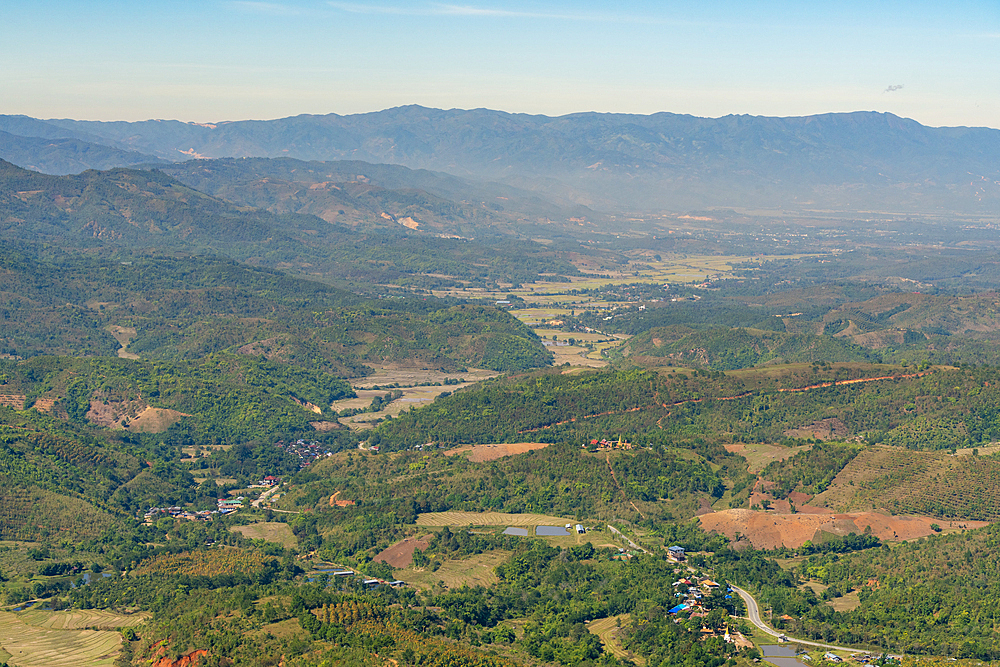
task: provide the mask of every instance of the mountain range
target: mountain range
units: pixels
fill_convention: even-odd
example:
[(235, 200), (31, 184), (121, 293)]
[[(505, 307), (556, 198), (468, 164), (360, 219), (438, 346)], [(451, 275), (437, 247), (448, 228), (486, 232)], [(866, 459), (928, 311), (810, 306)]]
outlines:
[[(14, 136), (0, 140), (0, 158), (51, 173), (67, 173), (73, 164), (99, 168), (136, 164), (135, 160), (177, 162), (191, 158), (284, 157), (313, 161), (356, 160), (444, 172), (461, 178), (513, 186), (557, 202), (581, 204), (602, 211), (680, 211), (704, 208), (761, 208), (794, 211), (826, 210), (841, 211), (993, 213), (1000, 199), (1000, 130), (985, 128), (932, 128), (888, 113), (858, 112), (786, 118), (731, 116), (714, 119), (667, 113), (647, 115), (584, 113), (555, 117), (507, 113), (490, 110), (444, 110), (407, 106), (358, 115), (305, 115), (266, 121), (241, 121), (198, 124), (175, 121), (108, 122), (0, 116), (0, 130)], [(22, 147), (40, 139), (49, 139), (46, 154), (30, 153)]]

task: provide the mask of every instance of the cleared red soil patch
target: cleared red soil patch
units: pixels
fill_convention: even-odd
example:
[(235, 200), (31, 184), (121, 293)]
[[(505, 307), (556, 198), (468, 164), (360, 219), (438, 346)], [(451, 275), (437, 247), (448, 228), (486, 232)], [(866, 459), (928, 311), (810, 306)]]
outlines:
[(408, 567), (412, 562), (414, 550), (418, 549), (425, 550), (432, 540), (431, 534), (420, 538), (407, 538), (389, 547), (377, 555), (373, 560), (376, 562), (384, 562), (395, 568), (401, 568)]
[(896, 541), (913, 539), (934, 534), (930, 524), (938, 524), (944, 529), (964, 527), (970, 529), (988, 525), (987, 522), (962, 520), (955, 522), (923, 516), (892, 516), (870, 512), (860, 512), (836, 514), (831, 513), (817, 514), (801, 512), (794, 514), (784, 514), (743, 509), (733, 509), (701, 515), (699, 519), (704, 530), (716, 532), (734, 540), (738, 534), (748, 540), (757, 548), (770, 549), (779, 547), (798, 548), (808, 541), (819, 541), (823, 532), (841, 536), (851, 533), (863, 533), (870, 526), (870, 532), (881, 540)]
[(467, 458), (473, 462), (487, 462), (507, 456), (515, 455), (547, 447), (551, 443), (515, 443), (507, 444), (465, 445), (445, 451), (445, 456), (453, 456), (468, 453)]
[(165, 656), (153, 663), (152, 667), (194, 667), (199, 663), (200, 658), (208, 655), (208, 650), (200, 649), (182, 656), (175, 660)]

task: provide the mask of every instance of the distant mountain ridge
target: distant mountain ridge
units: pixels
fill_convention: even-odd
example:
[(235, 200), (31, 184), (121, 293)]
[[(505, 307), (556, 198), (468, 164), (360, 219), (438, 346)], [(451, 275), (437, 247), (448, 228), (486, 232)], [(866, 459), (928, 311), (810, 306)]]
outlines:
[(713, 119), (668, 113), (647, 115), (580, 113), (557, 117), (505, 113), (486, 109), (444, 110), (408, 106), (355, 115), (304, 115), (268, 121), (243, 121), (197, 124), (176, 121), (108, 122), (64, 120), (40, 121), (21, 116), (0, 116), (0, 130), (24, 136), (63, 136), (176, 161), (189, 157), (290, 157), (303, 160), (359, 160), (441, 171), (465, 178), (494, 180), (603, 209), (686, 209), (706, 207), (760, 207), (794, 209), (996, 212), (1000, 199), (1000, 130), (985, 128), (933, 128), (886, 113), (856, 112), (786, 118), (731, 116)]

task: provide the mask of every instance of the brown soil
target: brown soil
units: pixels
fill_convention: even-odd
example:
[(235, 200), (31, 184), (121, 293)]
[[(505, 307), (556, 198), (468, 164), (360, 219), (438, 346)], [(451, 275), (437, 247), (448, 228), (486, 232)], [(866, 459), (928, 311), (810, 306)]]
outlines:
[(128, 426), (128, 430), (135, 432), (160, 433), (164, 432), (183, 417), (190, 415), (174, 410), (160, 408), (146, 407), (138, 416), (131, 420)]
[(148, 406), (138, 401), (105, 401), (93, 398), (90, 402), (90, 407), (86, 415), (87, 420), (94, 424), (104, 427), (126, 428), (129, 418), (136, 418)]
[(26, 396), (22, 394), (4, 394), (0, 396), (0, 404), (18, 410), (24, 410), (26, 398)]
[(333, 421), (314, 421), (309, 424), (317, 431), (324, 432), (346, 428), (341, 423)]
[(151, 667), (195, 667), (199, 662), (201, 657), (208, 657), (208, 650), (200, 649), (182, 656), (175, 660), (165, 656), (154, 662)]
[(445, 456), (454, 456), (468, 453), (467, 458), (473, 462), (487, 462), (507, 456), (515, 455), (547, 447), (551, 443), (516, 443), (508, 444), (466, 445), (445, 451)]
[(412, 562), (413, 554), (416, 549), (425, 550), (432, 540), (431, 534), (420, 538), (409, 537), (389, 547), (377, 555), (373, 560), (377, 562), (384, 562), (395, 568), (401, 568), (408, 567)]
[(52, 398), (37, 398), (32, 407), (36, 410), (48, 414), (52, 413), (55, 407), (56, 399)]
[(784, 435), (795, 438), (815, 438), (824, 441), (834, 439), (842, 439), (848, 436), (849, 432), (845, 424), (839, 418), (829, 418), (817, 421), (807, 426), (796, 429), (791, 429), (784, 432)]
[[(795, 549), (808, 541), (821, 541), (824, 532), (840, 536), (852, 533), (862, 533), (870, 526), (870, 532), (881, 540), (896, 541), (908, 540), (935, 534), (930, 525), (937, 523), (946, 529), (958, 527), (944, 520), (921, 516), (892, 516), (870, 512), (857, 512), (840, 514), (822, 513), (807, 513), (804, 506), (799, 513), (793, 514), (737, 509), (726, 510), (699, 516), (703, 530), (713, 531), (735, 540), (738, 534), (749, 541), (757, 548), (770, 549), (782, 546)], [(981, 527), (988, 523), (963, 520), (960, 525), (969, 528)]]

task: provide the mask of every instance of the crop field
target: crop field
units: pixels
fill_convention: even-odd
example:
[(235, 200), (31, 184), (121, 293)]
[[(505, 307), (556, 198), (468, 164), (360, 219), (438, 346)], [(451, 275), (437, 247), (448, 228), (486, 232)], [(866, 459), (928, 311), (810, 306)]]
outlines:
[(513, 444), (502, 444), (468, 445), (450, 449), (444, 452), (449, 457), (467, 453), (467, 458), (473, 462), (485, 462), (495, 460), (507, 456), (514, 455), (548, 447), (550, 443), (517, 443)]
[(279, 544), (286, 548), (295, 548), (297, 541), (288, 523), (274, 522), (262, 522), (240, 526), (233, 526), (232, 531), (241, 533), (245, 537), (249, 539), (259, 539)]
[[(462, 372), (444, 372), (434, 369), (397, 368), (391, 365), (379, 367), (375, 367), (375, 373), (351, 382), (355, 389), (367, 389), (377, 385), (382, 386), (397, 384), (404, 387), (429, 382), (442, 382), (448, 378), (467, 379), (470, 383), (482, 381), (499, 374), (490, 370), (470, 368)], [(448, 391), (455, 387), (446, 387)], [(430, 389), (435, 387), (424, 387)]]
[[(358, 409), (368, 407), (375, 396), (384, 396), (389, 390), (369, 389), (373, 386), (401, 385), (402, 397), (388, 404), (381, 411), (360, 413), (349, 417), (340, 417), (339, 422), (354, 430), (367, 430), (374, 427), (374, 423), (388, 416), (394, 417), (414, 407), (418, 407), (432, 403), (442, 392), (452, 392), (498, 375), (493, 371), (477, 369), (469, 369), (464, 372), (443, 373), (437, 370), (392, 369), (382, 368), (373, 375), (357, 381), (354, 386), (358, 398), (346, 399), (334, 402), (331, 406), (333, 410)], [(430, 382), (443, 382), (447, 379), (459, 379), (465, 381), (453, 385), (405, 386)]]
[(92, 612), (30, 612), (23, 614), (0, 612), (0, 644), (10, 655), (8, 662), (19, 667), (112, 667), (121, 644), (121, 634), (116, 630), (89, 630), (81, 628), (90, 626), (121, 627), (125, 624), (115, 625), (126, 618), (131, 626), (134, 619), (145, 620), (140, 617), (123, 617), (109, 613), (102, 616), (87, 618)]
[(395, 576), (411, 585), (427, 589), (441, 581), (449, 589), (461, 588), (463, 586), (489, 586), (498, 582), (494, 569), (509, 557), (510, 552), (497, 550), (479, 554), (466, 559), (445, 561), (437, 571), (432, 571), (428, 568), (397, 570)]
[(728, 452), (737, 454), (745, 458), (748, 463), (748, 471), (755, 474), (760, 472), (771, 462), (784, 460), (802, 451), (810, 449), (811, 445), (792, 447), (786, 447), (764, 443), (737, 443), (724, 446)]
[(630, 653), (623, 648), (617, 638), (617, 634), (620, 628), (627, 627), (630, 620), (629, 613), (596, 620), (587, 624), (588, 630), (599, 637), (606, 650), (619, 659), (630, 660), (641, 667), (645, 664), (645, 659)]
[(417, 516), (417, 526), (467, 526), (471, 525), (514, 526), (562, 525), (575, 520), (539, 514), (512, 514), (493, 512), (476, 512), (449, 511), (425, 513)]
[(65, 611), (46, 611), (33, 609), (16, 614), (20, 620), (30, 625), (53, 630), (74, 630), (92, 628), (111, 629), (129, 627), (137, 627), (146, 623), (150, 617), (148, 613), (126, 614), (121, 614), (110, 611), (94, 609)]
[(924, 514), (944, 519), (992, 521), (1000, 520), (1000, 491), (995, 482), (1000, 476), (1000, 461), (979, 456), (954, 456), (944, 452), (925, 452), (885, 446), (873, 446), (862, 452), (841, 471), (827, 490), (812, 500), (811, 504), (844, 511), (866, 508), (884, 508), (896, 514)]
[[(500, 290), (486, 290), (481, 288), (433, 290), (435, 296), (454, 296), (462, 298), (494, 299), (499, 300), (509, 295), (515, 295), (530, 303), (551, 303), (552, 295), (564, 295), (568, 290), (595, 289), (607, 286), (640, 283), (701, 283), (708, 279), (731, 277), (735, 265), (750, 262), (763, 263), (773, 259), (791, 259), (818, 256), (809, 254), (791, 255), (681, 255), (663, 256), (662, 261), (642, 260), (632, 262), (618, 271), (601, 269), (594, 272), (607, 276), (587, 275), (570, 277), (568, 282), (542, 282), (524, 285), (516, 289)], [(562, 296), (562, 300), (577, 298)], [(586, 272), (588, 267), (580, 267)]]

